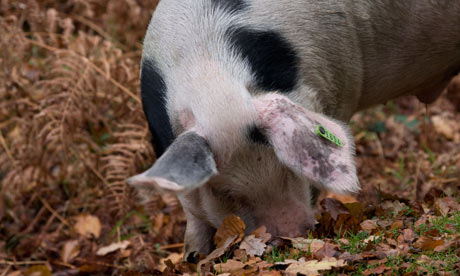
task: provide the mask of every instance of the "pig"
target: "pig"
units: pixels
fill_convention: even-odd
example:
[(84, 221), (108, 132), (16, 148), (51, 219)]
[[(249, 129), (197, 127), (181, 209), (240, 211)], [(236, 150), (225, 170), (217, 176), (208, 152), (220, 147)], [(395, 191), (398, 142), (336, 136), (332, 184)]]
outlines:
[(229, 214), (239, 215), (246, 224), (248, 233), (263, 225), (274, 236), (300, 236), (314, 227), (314, 205), (319, 189), (345, 194), (358, 192), (360, 188), (354, 161), (354, 142), (347, 123), (355, 112), (404, 95), (415, 94), (422, 102), (429, 103), (436, 99), (460, 68), (460, 1), (435, 0), (347, 0), (343, 1), (269, 0), (191, 0), (183, 1), (161, 0), (153, 15), (144, 40), (141, 67), (141, 93), (144, 111), (152, 136), (152, 142), (158, 158), (150, 169), (127, 180), (147, 199), (153, 190), (171, 191), (177, 194), (187, 218), (185, 237), (185, 259), (213, 250), (213, 234)]

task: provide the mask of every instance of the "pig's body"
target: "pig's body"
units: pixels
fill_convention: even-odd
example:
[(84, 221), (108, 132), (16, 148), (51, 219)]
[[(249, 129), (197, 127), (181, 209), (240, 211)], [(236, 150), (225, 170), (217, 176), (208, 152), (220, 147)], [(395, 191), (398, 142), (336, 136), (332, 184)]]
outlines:
[[(209, 253), (213, 234), (226, 215), (237, 214), (246, 222), (249, 231), (264, 224), (273, 235), (300, 235), (313, 226), (314, 219), (311, 204), (311, 184), (341, 192), (352, 192), (359, 189), (353, 162), (353, 142), (345, 124), (356, 111), (407, 94), (416, 94), (427, 103), (442, 91), (450, 79), (460, 68), (460, 1), (434, 1), (414, 0), (376, 1), (209, 0), (179, 1), (163, 0), (159, 4), (148, 29), (144, 44), (141, 79), (143, 104), (157, 154), (163, 156), (152, 169), (130, 180), (144, 191), (156, 186), (177, 191), (187, 216), (186, 253), (197, 252)], [(339, 148), (316, 136), (313, 129), (319, 124), (324, 125), (346, 144)], [(173, 163), (183, 155), (182, 163)], [(176, 137), (175, 147), (169, 147)]]

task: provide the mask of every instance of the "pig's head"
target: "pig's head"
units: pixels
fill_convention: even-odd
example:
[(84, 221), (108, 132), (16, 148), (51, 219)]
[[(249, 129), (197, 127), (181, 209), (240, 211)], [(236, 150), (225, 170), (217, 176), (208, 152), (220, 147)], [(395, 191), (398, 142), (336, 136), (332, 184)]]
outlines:
[[(247, 138), (234, 148), (232, 156), (223, 166), (216, 165), (218, 151), (213, 143), (208, 143), (208, 138), (192, 128), (183, 132), (149, 170), (129, 179), (129, 183), (144, 191), (158, 188), (175, 191), (183, 198), (182, 202), (189, 218), (195, 217), (216, 228), (226, 216), (233, 213), (241, 216), (251, 230), (264, 224), (273, 235), (302, 235), (307, 228), (313, 228), (314, 216), (310, 200), (312, 187), (330, 190), (339, 193), (356, 193), (359, 189), (354, 162), (354, 144), (346, 125), (321, 114), (309, 111), (280, 94), (268, 94), (252, 99), (252, 106), (257, 115), (248, 135), (241, 135)], [(321, 132), (328, 131), (334, 135), (339, 141), (324, 138)]]

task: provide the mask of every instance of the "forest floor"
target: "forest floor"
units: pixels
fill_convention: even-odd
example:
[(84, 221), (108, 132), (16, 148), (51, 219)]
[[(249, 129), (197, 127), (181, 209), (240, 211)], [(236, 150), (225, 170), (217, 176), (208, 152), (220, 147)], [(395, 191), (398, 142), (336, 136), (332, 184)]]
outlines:
[(460, 77), (455, 78), (449, 88), (436, 102), (427, 108), (411, 96), (356, 114), (351, 123), (356, 143), (359, 178), (363, 189), (358, 198), (330, 196), (321, 200), (318, 210), (316, 230), (296, 239), (276, 237), (276, 246), (267, 242), (271, 235), (261, 228), (244, 238), (245, 224), (237, 217), (227, 217), (215, 238), (217, 250), (196, 264), (182, 262), (185, 219), (178, 200), (170, 194), (155, 195), (147, 206), (139, 206), (133, 191), (126, 185), (125, 179), (148, 168), (155, 159), (139, 98), (139, 67), (143, 36), (157, 1), (117, 0), (0, 0), (0, 276), (97, 275), (423, 275), (460, 275)]

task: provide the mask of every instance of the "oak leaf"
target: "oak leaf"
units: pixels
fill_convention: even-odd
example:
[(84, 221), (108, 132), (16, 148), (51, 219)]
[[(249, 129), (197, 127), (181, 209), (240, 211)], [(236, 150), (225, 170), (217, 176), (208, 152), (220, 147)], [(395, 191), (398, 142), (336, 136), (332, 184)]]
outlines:
[(291, 275), (297, 275), (298, 273), (309, 276), (313, 276), (320, 275), (319, 271), (331, 270), (335, 267), (340, 268), (338, 267), (343, 267), (347, 264), (342, 260), (338, 260), (334, 258), (326, 258), (321, 261), (314, 260), (310, 261), (306, 261), (302, 259), (295, 263), (289, 265), (285, 272)]
[(214, 237), (214, 243), (216, 246), (216, 248), (222, 247), (225, 242), (231, 237), (236, 236), (234, 243), (237, 243), (242, 240), (246, 226), (244, 222), (243, 222), (241, 218), (235, 215), (230, 215), (224, 219), (221, 225), (217, 231)]
[(73, 240), (65, 242), (61, 251), (61, 260), (65, 263), (67, 264), (71, 262), (74, 258), (78, 256), (79, 252), (79, 249), (78, 240)]
[(268, 246), (261, 240), (263, 239), (256, 238), (253, 234), (249, 236), (245, 237), (240, 246), (240, 250), (241, 249), (245, 250), (248, 255), (253, 256), (262, 256), (265, 251), (266, 246)]
[(81, 235), (85, 237), (90, 237), (91, 235), (97, 238), (100, 236), (101, 229), (101, 225), (100, 220), (95, 216), (86, 214), (84, 215), (80, 215), (76, 217), (76, 222), (74, 226), (75, 231)]
[(423, 250), (432, 250), (435, 248), (444, 244), (444, 240), (436, 240), (426, 236), (422, 236), (412, 245), (416, 248), (419, 248)]

